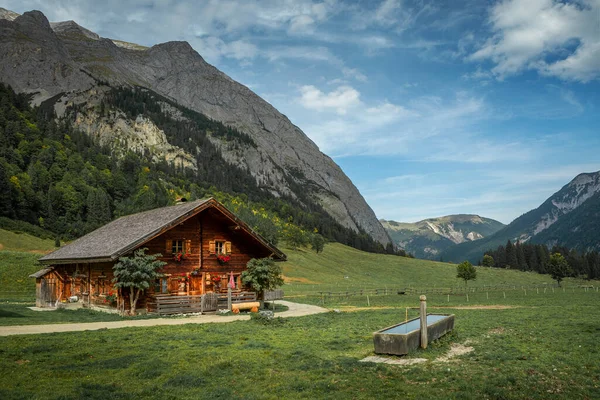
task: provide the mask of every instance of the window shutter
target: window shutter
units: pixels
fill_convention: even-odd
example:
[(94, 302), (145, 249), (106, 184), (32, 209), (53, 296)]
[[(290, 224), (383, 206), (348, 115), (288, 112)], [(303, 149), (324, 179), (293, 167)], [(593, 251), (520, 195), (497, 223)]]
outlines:
[(215, 254), (216, 250), (215, 249), (215, 241), (213, 240), (214, 241), (209, 241), (209, 253), (211, 254)]
[(168, 239), (167, 241), (166, 239), (166, 254), (172, 254), (172, 244), (173, 246), (172, 240)]
[(226, 254), (231, 254), (231, 243), (230, 241), (226, 241), (225, 244), (225, 249), (224, 249)]
[(184, 253), (186, 254), (190, 254), (191, 252), (191, 239), (187, 239), (186, 241), (185, 239), (185, 244)]

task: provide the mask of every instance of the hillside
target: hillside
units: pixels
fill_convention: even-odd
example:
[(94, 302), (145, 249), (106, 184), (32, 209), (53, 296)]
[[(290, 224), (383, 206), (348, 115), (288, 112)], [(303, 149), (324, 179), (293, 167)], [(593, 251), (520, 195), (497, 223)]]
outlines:
[(550, 246), (558, 245), (576, 249), (582, 251), (596, 250), (600, 249), (600, 236), (597, 227), (600, 222), (600, 172), (580, 174), (537, 208), (519, 217), (504, 228), (490, 236), (475, 242), (459, 244), (446, 250), (441, 255), (445, 261), (451, 261), (458, 262), (465, 259), (475, 262), (479, 261), (486, 250), (494, 249), (510, 240), (514, 243), (518, 241), (535, 243)]
[[(319, 291), (341, 291), (374, 288), (402, 288), (463, 287), (464, 283), (456, 277), (456, 266), (452, 264), (365, 252), (337, 243), (326, 244), (323, 252), (318, 254), (307, 248), (294, 249), (281, 247), (288, 257), (288, 261), (283, 263), (283, 271), (285, 278), (285, 284), (283, 288), (288, 296), (315, 294)], [(0, 230), (0, 243), (6, 243), (4, 250), (0, 251), (0, 294), (10, 286), (20, 298), (28, 298), (33, 299), (35, 291), (35, 281), (27, 276), (40, 269), (37, 259), (49, 249), (50, 243), (27, 234), (20, 234), (21, 242), (27, 245), (15, 244), (11, 240), (12, 233)], [(550, 276), (496, 268), (478, 268), (478, 278), (469, 286), (498, 285), (531, 285), (553, 282)]]
[[(350, 180), (334, 162), (327, 156), (296, 126), (267, 102), (208, 63), (186, 42), (172, 42), (155, 45), (149, 48), (103, 38), (71, 21), (52, 23), (39, 11), (27, 12), (19, 16), (2, 9), (0, 23), (0, 78), (18, 92), (30, 94), (32, 103), (69, 121), (74, 127), (87, 133), (96, 143), (107, 147), (119, 158), (129, 151), (152, 154), (154, 162), (162, 161), (195, 174), (200, 168), (197, 161), (205, 158), (207, 151), (212, 157), (212, 169), (221, 169), (225, 164), (242, 172), (273, 199), (289, 198), (305, 209), (321, 209), (335, 222), (359, 235), (364, 233), (382, 246), (386, 246), (390, 240), (374, 213)], [(185, 123), (194, 123), (198, 114), (247, 136), (251, 140), (239, 141), (233, 145), (223, 138), (208, 133), (202, 143), (213, 147), (184, 146), (166, 134), (159, 117), (149, 115), (144, 108), (130, 114), (106, 98), (116, 89), (142, 88), (151, 95), (155, 94), (161, 115), (168, 119)], [(198, 138), (192, 135), (181, 139), (197, 144)], [(186, 110), (197, 113), (192, 117)]]
[(489, 218), (485, 218), (475, 215), (460, 214), (428, 219), (413, 223), (404, 223), (393, 221), (379, 220), (382, 224), (396, 245), (418, 258), (434, 260), (439, 260), (441, 252), (457, 244), (469, 241), (474, 241), (491, 235), (504, 227), (504, 224)]
[[(0, 83), (0, 130), (5, 145), (0, 148), (0, 226), (16, 231), (37, 232), (48, 238), (73, 239), (93, 230), (116, 217), (171, 204), (179, 197), (191, 199), (213, 196), (235, 209), (258, 231), (273, 242), (277, 242), (282, 230), (274, 225), (274, 221), (292, 222), (311, 232), (316, 229), (327, 238), (371, 251), (383, 251), (384, 247), (362, 230), (357, 232), (340, 224), (317, 204), (312, 203), (310, 194), (299, 190), (300, 195), (274, 197), (270, 191), (259, 186), (247, 169), (222, 161), (220, 151), (211, 138), (236, 151), (242, 146), (256, 146), (249, 136), (188, 109), (180, 108), (181, 119), (161, 112), (161, 104), (179, 110), (175, 103), (143, 89), (107, 89), (106, 97), (101, 104), (70, 105), (64, 113), (78, 119), (87, 107), (97, 107), (100, 114), (124, 117), (138, 115), (140, 110), (153, 117), (163, 129), (153, 129), (152, 151), (139, 147), (139, 152), (120, 147), (118, 151), (88, 133), (75, 128), (66, 117), (56, 123), (45, 102), (35, 110), (29, 106), (26, 96), (17, 94)], [(136, 144), (147, 143), (135, 137), (136, 129), (118, 118), (111, 121), (112, 130), (125, 132), (122, 138), (135, 148)], [(183, 150), (167, 143), (166, 138), (198, 153), (192, 158), (182, 157)], [(157, 152), (166, 149), (172, 157), (171, 162)], [(145, 126), (147, 119), (138, 116), (136, 124)], [(183, 162), (188, 162), (193, 168), (185, 168)], [(119, 111), (106, 111), (115, 106)]]

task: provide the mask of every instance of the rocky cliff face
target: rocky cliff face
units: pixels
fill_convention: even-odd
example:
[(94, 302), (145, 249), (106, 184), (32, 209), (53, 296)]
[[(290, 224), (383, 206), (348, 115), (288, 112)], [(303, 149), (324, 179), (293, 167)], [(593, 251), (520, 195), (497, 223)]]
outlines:
[[(0, 8), (0, 57), (0, 79), (20, 92), (31, 93), (36, 104), (58, 95), (62, 102), (56, 104), (56, 111), (64, 112), (64, 105), (73, 102), (81, 104), (102, 97), (99, 82), (112, 86), (133, 85), (148, 88), (186, 107), (248, 134), (258, 146), (242, 153), (229, 150), (221, 145), (225, 161), (248, 169), (260, 185), (266, 185), (275, 196), (284, 194), (295, 195), (290, 181), (302, 186), (322, 207), (342, 225), (355, 230), (363, 230), (384, 246), (391, 240), (362, 196), (350, 180), (330, 158), (319, 151), (318, 147), (296, 126), (267, 102), (208, 63), (186, 42), (170, 42), (147, 48), (133, 44), (103, 38), (71, 21), (50, 24), (42, 13), (34, 11), (18, 16)], [(126, 144), (133, 149), (143, 145), (193, 168), (190, 156), (183, 154), (161, 138), (159, 133), (144, 120), (125, 121), (123, 116), (112, 116), (117, 119), (108, 125), (91, 108), (75, 122), (102, 143)], [(116, 124), (117, 131), (105, 128)]]
[(435, 260), (439, 260), (441, 253), (456, 244), (480, 239), (490, 235), (503, 228), (503, 223), (476, 215), (466, 215), (460, 214), (428, 219), (414, 223), (403, 223), (392, 221), (380, 220), (395, 244), (417, 257)]
[(467, 259), (474, 261), (480, 259), (486, 250), (493, 249), (500, 245), (504, 245), (508, 240), (544, 244), (549, 246), (560, 245), (585, 251), (600, 249), (600, 235), (597, 229), (600, 218), (600, 172), (580, 174), (537, 208), (524, 214), (496, 233), (479, 241), (461, 244), (447, 249), (443, 254), (444, 260), (451, 261), (457, 261)]

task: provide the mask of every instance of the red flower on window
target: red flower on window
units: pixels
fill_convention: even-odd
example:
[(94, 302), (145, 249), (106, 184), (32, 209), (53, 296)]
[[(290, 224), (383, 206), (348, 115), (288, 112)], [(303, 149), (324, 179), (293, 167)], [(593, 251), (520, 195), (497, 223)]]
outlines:
[(176, 253), (174, 256), (174, 260), (178, 262), (180, 262), (185, 258), (183, 253)]
[(220, 264), (224, 264), (228, 263), (231, 259), (231, 256), (223, 254), (219, 254), (218, 256), (217, 254), (217, 259)]

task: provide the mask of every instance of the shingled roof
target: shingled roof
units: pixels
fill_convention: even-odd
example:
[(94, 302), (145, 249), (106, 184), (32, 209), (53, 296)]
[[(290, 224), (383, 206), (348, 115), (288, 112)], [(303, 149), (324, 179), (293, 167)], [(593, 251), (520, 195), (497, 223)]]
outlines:
[(204, 199), (156, 209), (122, 217), (109, 223), (63, 247), (39, 259), (42, 264), (61, 264), (79, 262), (107, 262), (115, 260), (140, 246), (144, 243), (191, 217), (208, 208), (214, 208), (239, 225), (274, 254), (279, 260), (285, 260), (287, 256), (255, 232), (217, 201), (212, 198)]

